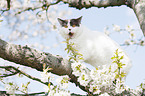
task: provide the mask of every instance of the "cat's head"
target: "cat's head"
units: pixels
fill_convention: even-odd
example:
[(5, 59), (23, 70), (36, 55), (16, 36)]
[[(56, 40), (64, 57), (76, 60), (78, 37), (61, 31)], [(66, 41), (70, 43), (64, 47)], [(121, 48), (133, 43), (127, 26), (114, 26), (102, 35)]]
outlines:
[(59, 18), (58, 17), (58, 22), (59, 22), (61, 26), (59, 32), (62, 36), (63, 37), (66, 39), (68, 38), (71, 39), (75, 38), (81, 34), (80, 30), (81, 32), (81, 22), (82, 16), (80, 17), (75, 19), (71, 19), (63, 20)]

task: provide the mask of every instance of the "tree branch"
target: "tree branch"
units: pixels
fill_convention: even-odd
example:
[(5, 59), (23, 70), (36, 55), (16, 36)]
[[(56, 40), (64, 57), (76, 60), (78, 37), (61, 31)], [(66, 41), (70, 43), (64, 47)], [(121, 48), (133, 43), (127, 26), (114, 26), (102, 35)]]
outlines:
[(138, 19), (139, 23), (145, 37), (145, 0), (128, 0), (128, 2), (130, 2), (131, 7), (134, 11)]
[[(22, 10), (15, 14), (16, 16), (17, 14), (21, 14), (23, 12), (32, 10), (33, 11), (42, 8), (42, 10), (48, 10), (49, 6), (55, 5), (58, 4), (60, 2), (60, 0), (57, 0), (56, 2), (52, 3), (49, 4), (46, 2), (45, 1), (43, 2), (44, 4), (42, 6), (38, 6), (33, 8), (33, 7), (29, 7)], [(45, 3), (44, 2), (45, 2)]]
[(46, 65), (47, 68), (48, 66), (53, 69), (51, 71), (51, 72), (58, 75), (66, 75), (71, 74), (71, 70), (70, 63), (66, 60), (64, 59), (60, 56), (56, 56), (49, 53), (45, 53), (40, 51), (38, 51), (27, 46), (28, 45), (24, 46), (11, 44), (0, 39), (0, 57), (6, 60), (14, 62), (18, 64), (30, 67), (38, 70), (39, 71), (43, 71), (43, 64), (47, 64)]
[[(6, 77), (12, 76), (17, 74), (19, 72), (13, 72), (10, 74), (3, 74), (0, 76), (1, 78)], [(1, 69), (1, 65), (0, 67)]]
[(60, 56), (56, 55), (58, 56), (53, 55), (49, 53), (45, 53), (34, 49), (27, 46), (24, 46), (11, 44), (0, 39), (0, 57), (6, 60), (22, 65), (30, 67), (35, 69), (39, 71), (43, 71), (43, 64), (46, 64), (46, 67), (49, 67), (53, 69), (49, 71), (57, 75), (67, 75), (71, 78), (70, 82), (75, 83), (77, 87), (78, 86), (83, 90), (87, 92), (89, 90), (87, 89), (83, 86), (81, 86), (77, 80), (77, 77), (72, 74), (71, 64), (68, 60), (64, 59)]
[[(46, 96), (46, 93), (44, 92), (39, 92), (37, 93), (22, 94), (15, 94), (15, 96), (37, 96), (41, 95)], [(0, 89), (0, 95), (3, 96), (10, 96), (10, 94), (9, 94), (5, 91), (1, 91)], [(87, 95), (83, 95), (72, 93), (71, 96), (85, 96)]]
[(80, 9), (85, 8), (98, 7), (98, 8), (102, 7), (106, 8), (107, 7), (117, 6), (126, 5), (134, 10), (135, 13), (138, 19), (139, 23), (145, 37), (145, 0), (61, 0), (62, 2), (70, 4), (69, 5), (69, 7), (73, 7), (80, 10)]
[[(43, 84), (48, 85), (48, 82), (44, 82), (39, 79), (35, 77), (33, 77), (30, 75), (20, 70), (19, 69), (12, 66), (0, 66), (0, 68), (2, 68), (8, 71), (10, 71), (14, 74), (9, 74), (2, 76), (0, 76), (1, 77), (6, 77), (10, 76), (15, 75), (18, 73), (22, 74), (30, 79), (37, 81)], [(52, 85), (52, 83), (50, 81), (49, 83)], [(13, 70), (12, 71), (12, 69), (13, 69)], [(13, 72), (14, 71), (16, 72)]]
[(62, 2), (70, 4), (69, 5), (69, 7), (74, 7), (78, 9), (87, 8), (94, 7), (98, 7), (98, 8), (102, 7), (106, 8), (104, 7), (114, 6), (118, 6), (125, 5), (125, 0), (61, 0)]
[(7, 0), (7, 8), (9, 11), (10, 7), (11, 0)]
[[(15, 96), (32, 96), (45, 95), (45, 92), (39, 92), (37, 93), (24, 94), (15, 94)], [(0, 95), (3, 96), (12, 96), (5, 91), (1, 91), (0, 89)]]

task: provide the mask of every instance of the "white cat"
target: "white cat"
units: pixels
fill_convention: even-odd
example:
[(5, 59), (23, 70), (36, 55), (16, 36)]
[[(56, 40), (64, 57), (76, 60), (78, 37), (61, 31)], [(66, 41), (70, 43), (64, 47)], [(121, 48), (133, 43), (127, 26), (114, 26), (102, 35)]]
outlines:
[(60, 22), (61, 28), (60, 27), (59, 32), (64, 39), (70, 38), (71, 42), (73, 42), (75, 45), (77, 50), (83, 55), (84, 61), (85, 62), (90, 64), (95, 67), (112, 64), (112, 60), (111, 57), (113, 57), (115, 51), (118, 49), (120, 53), (122, 50), (122, 54), (120, 54), (121, 56), (124, 55), (124, 59), (121, 60), (122, 63), (127, 65), (124, 66), (122, 71), (125, 71), (123, 72), (128, 73), (130, 69), (132, 64), (131, 63), (130, 59), (121, 47), (114, 41), (109, 37), (103, 33), (95, 31), (92, 31), (85, 27), (80, 24), (81, 22), (81, 18), (83, 17), (80, 17), (76, 19), (64, 20), (58, 18), (59, 24)]

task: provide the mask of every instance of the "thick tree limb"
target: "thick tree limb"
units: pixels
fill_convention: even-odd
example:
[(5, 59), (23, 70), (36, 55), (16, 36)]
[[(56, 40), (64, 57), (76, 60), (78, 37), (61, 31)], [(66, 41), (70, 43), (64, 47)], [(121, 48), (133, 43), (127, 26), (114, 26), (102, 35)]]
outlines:
[(70, 7), (73, 7), (77, 9), (87, 8), (94, 7), (98, 7), (98, 8), (102, 7), (106, 8), (107, 7), (126, 5), (134, 10), (135, 13), (138, 19), (139, 23), (144, 35), (145, 35), (145, 0), (61, 0), (62, 2), (67, 3), (68, 3)]
[(67, 61), (69, 60), (64, 59), (60, 56), (56, 56), (49, 53), (45, 53), (34, 49), (27, 46), (24, 46), (11, 44), (0, 39), (0, 57), (6, 60), (22, 65), (30, 67), (35, 69), (39, 71), (43, 71), (43, 64), (47, 64), (46, 65), (47, 68), (48, 66), (53, 69), (49, 71), (57, 75), (67, 75), (72, 79), (70, 80), (73, 84), (74, 83), (78, 86), (83, 90), (87, 92), (89, 90), (85, 88), (86, 87), (80, 85), (77, 81), (77, 77), (76, 77), (71, 73), (72, 71), (71, 67), (70, 62)]
[[(132, 0), (132, 1), (130, 5), (131, 5), (131, 7), (134, 11), (138, 19), (139, 23), (145, 37), (145, 0)], [(133, 3), (133, 1), (134, 1), (134, 2)], [(130, 0), (130, 1), (131, 1), (131, 0)]]
[(60, 0), (64, 2), (64, 3), (68, 3), (70, 7), (74, 7), (78, 9), (86, 8), (97, 7), (99, 8), (102, 7), (117, 6), (125, 5), (125, 0)]
[(2, 40), (0, 40), (0, 57), (6, 60), (14, 62), (18, 64), (30, 67), (39, 70), (37, 71), (42, 71), (43, 69), (43, 64), (45, 64), (51, 68), (52, 68), (52, 73), (54, 73), (58, 75), (64, 75), (68, 74), (67, 75), (71, 74), (71, 70), (70, 65), (67, 60), (66, 60), (59, 56), (55, 56), (49, 53), (45, 53), (40, 51), (38, 51), (27, 46), (16, 45), (8, 43)]

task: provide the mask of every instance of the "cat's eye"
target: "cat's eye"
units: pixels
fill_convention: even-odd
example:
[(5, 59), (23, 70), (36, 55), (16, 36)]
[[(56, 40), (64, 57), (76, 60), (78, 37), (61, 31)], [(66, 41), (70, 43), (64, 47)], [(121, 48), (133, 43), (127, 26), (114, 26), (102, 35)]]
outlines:
[(72, 25), (72, 27), (75, 27), (77, 25)]
[(68, 26), (66, 25), (63, 27), (68, 28)]

